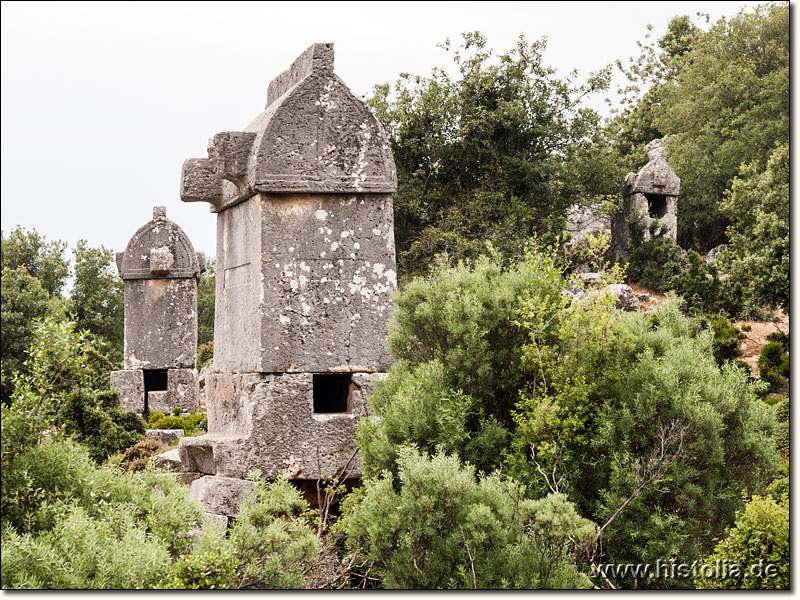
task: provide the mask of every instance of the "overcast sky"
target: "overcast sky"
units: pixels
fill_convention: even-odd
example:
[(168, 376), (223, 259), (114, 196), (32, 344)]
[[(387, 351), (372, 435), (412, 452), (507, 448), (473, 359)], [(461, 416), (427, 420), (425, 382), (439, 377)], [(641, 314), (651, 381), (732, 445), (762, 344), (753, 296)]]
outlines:
[(356, 94), (367, 95), (375, 84), (394, 81), (401, 72), (424, 75), (450, 60), (436, 45), (448, 37), (457, 41), (461, 32), (478, 30), (488, 37), (489, 46), (501, 52), (512, 47), (521, 32), (529, 39), (549, 38), (545, 61), (563, 75), (576, 68), (584, 75), (618, 59), (638, 54), (635, 40), (643, 40), (649, 22), (660, 37), (672, 15), (708, 12), (714, 22), (756, 2), (394, 2), (370, 3), (329, 2), (43, 3), (2, 2), (2, 228), (5, 233), (17, 225), (36, 229), (49, 239), (61, 239), (73, 246), (79, 238), (122, 252), (132, 233), (151, 218), (153, 205), (166, 205), (168, 216), (187, 232), (196, 249), (215, 254), (215, 218), (204, 203), (182, 204), (178, 192), (181, 163), (188, 157), (206, 157), (207, 140), (217, 132), (244, 128), (264, 107), (268, 83), (313, 42), (334, 42), (336, 72)]

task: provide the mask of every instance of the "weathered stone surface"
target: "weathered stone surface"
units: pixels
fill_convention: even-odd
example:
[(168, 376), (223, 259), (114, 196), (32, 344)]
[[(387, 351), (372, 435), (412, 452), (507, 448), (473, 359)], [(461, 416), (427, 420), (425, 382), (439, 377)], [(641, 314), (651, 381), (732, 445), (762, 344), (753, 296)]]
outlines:
[(189, 485), (196, 480), (205, 475), (198, 472), (180, 472), (176, 474), (177, 482), (182, 485)]
[(170, 411), (179, 406), (184, 412), (196, 412), (199, 407), (199, 391), (198, 374), (195, 368), (190, 369), (168, 369), (168, 391), (170, 395)]
[(587, 242), (587, 236), (590, 234), (597, 237), (605, 233), (610, 236), (611, 228), (611, 217), (602, 211), (602, 208), (598, 203), (591, 206), (572, 205), (567, 212), (567, 219), (565, 231), (570, 237), (568, 244), (573, 245), (581, 244)]
[(110, 372), (110, 387), (120, 393), (120, 405), (123, 410), (143, 413), (145, 409), (145, 402), (143, 372), (140, 370), (122, 370)]
[(125, 282), (125, 350), (124, 363), (126, 369), (194, 368), (196, 360), (197, 332), (197, 282), (193, 279), (136, 279)]
[(237, 516), (239, 505), (254, 486), (252, 482), (241, 479), (215, 476), (204, 476), (191, 483), (189, 497), (199, 502), (204, 512), (231, 517)]
[(224, 531), (228, 528), (229, 519), (227, 516), (214, 514), (207, 512), (203, 514), (205, 515), (204, 526), (208, 522), (212, 523), (218, 528)]
[(225, 132), (215, 135), (209, 146), (209, 160), (191, 159), (184, 164), (180, 197), (185, 201), (209, 200), (214, 211), (223, 210), (258, 193), (293, 192), (334, 193), (393, 193), (396, 189), (396, 172), (389, 144), (381, 126), (368, 108), (333, 72), (333, 44), (314, 44), (269, 85), (267, 109), (241, 132)]
[(282, 197), (258, 195), (218, 215), (217, 266), (214, 369), (218, 371), (304, 372), (384, 370), (391, 364), (384, 346), (389, 313), (393, 305), (390, 294), (396, 287), (392, 202), (389, 197), (325, 195)]
[[(600, 289), (585, 289), (580, 287), (563, 289), (562, 295), (569, 298), (573, 304), (583, 302), (592, 296), (601, 293), (610, 293), (616, 298), (615, 303), (615, 307), (621, 310), (630, 311), (637, 310), (639, 305), (640, 296), (634, 293), (630, 286), (623, 284), (612, 284)], [(586, 275), (598, 275), (593, 273), (587, 273)], [(597, 279), (591, 278), (587, 281), (594, 281)]]
[(638, 309), (639, 303), (639, 298), (633, 291), (629, 285), (623, 284), (612, 284), (604, 288), (616, 296), (616, 308), (626, 311), (633, 311)]
[[(177, 448), (175, 448), (154, 456), (154, 464), (156, 468), (167, 468), (176, 471), (180, 471), (182, 466), (180, 459), (179, 453)], [(181, 430), (181, 437), (181, 438), (183, 433)], [(160, 430), (163, 431), (170, 431), (168, 430)]]
[[(345, 466), (356, 448), (354, 436), (357, 419), (367, 413), (366, 399), (376, 383), (384, 378), (385, 374), (359, 373), (352, 375), (348, 412), (315, 414), (313, 399), (313, 374), (218, 374), (209, 375), (208, 417), (210, 434), (204, 436), (183, 438), (179, 446), (185, 469), (230, 477), (245, 478), (254, 469), (259, 469), (267, 478), (314, 479), (322, 475), (329, 476)], [(361, 477), (361, 465), (356, 455), (351, 464), (351, 477)]]
[(649, 162), (643, 166), (638, 173), (628, 173), (622, 190), (623, 202), (622, 210), (613, 215), (611, 222), (612, 240), (611, 255), (616, 261), (627, 257), (630, 246), (630, 241), (627, 220), (630, 215), (637, 214), (644, 227), (645, 240), (650, 238), (649, 227), (656, 220), (666, 236), (674, 240), (677, 238), (677, 198), (680, 192), (680, 180), (666, 160), (666, 138), (651, 141), (647, 146)]
[(183, 429), (147, 429), (145, 432), (145, 436), (157, 438), (164, 443), (169, 444), (183, 437), (184, 433)]
[(704, 259), (707, 264), (713, 263), (718, 261), (720, 253), (727, 248), (727, 244), (720, 244), (709, 251)]
[[(128, 243), (125, 251), (116, 255), (118, 271), (123, 280), (159, 278), (197, 278), (204, 269), (204, 259), (197, 255), (187, 235), (173, 222), (167, 219), (164, 207), (155, 206), (153, 219), (141, 227), (132, 237)], [(157, 250), (156, 256), (165, 257), (167, 253), (172, 255), (169, 266), (165, 271), (154, 275), (154, 265), (157, 271), (164, 268), (162, 264), (151, 265), (152, 251)]]

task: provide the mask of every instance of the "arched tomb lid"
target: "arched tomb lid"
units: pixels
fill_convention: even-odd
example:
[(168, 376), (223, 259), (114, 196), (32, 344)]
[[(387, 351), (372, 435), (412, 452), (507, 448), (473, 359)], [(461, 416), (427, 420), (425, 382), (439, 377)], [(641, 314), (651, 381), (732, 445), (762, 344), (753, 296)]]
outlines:
[(196, 253), (188, 237), (182, 229), (166, 217), (166, 207), (155, 206), (153, 210), (153, 219), (141, 227), (130, 239), (124, 252), (117, 254), (117, 265), (120, 276), (123, 280), (174, 278), (197, 278), (205, 268), (205, 260), (202, 253)]
[(233, 205), (256, 193), (394, 193), (397, 188), (396, 170), (389, 142), (381, 125), (363, 101), (354, 95), (333, 71), (333, 43), (313, 44), (297, 58), (289, 69), (274, 79), (269, 86), (266, 109), (242, 131), (218, 133), (209, 143), (209, 159), (190, 159), (184, 164), (180, 197), (185, 201), (208, 201), (214, 205), (213, 210), (218, 211)]

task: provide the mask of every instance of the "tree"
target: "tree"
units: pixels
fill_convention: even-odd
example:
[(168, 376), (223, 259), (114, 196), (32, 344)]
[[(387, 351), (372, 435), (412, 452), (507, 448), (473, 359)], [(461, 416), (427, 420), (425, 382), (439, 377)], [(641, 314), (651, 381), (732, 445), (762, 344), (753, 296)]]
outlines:
[(787, 142), (776, 148), (770, 156), (766, 169), (762, 171), (757, 161), (743, 166), (739, 176), (735, 178), (722, 205), (722, 210), (731, 223), (727, 231), (730, 242), (728, 251), (730, 281), (738, 281), (745, 287), (747, 296), (766, 306), (783, 308), (788, 314), (789, 308), (790, 246), (789, 213), (790, 202), (789, 179), (789, 146)]
[(206, 264), (206, 270), (201, 276), (198, 288), (198, 346), (206, 344), (213, 343), (214, 335), (215, 301), (215, 263), (214, 259), (207, 259)]
[(69, 305), (70, 310), (75, 316), (78, 327), (89, 331), (99, 338), (102, 346), (112, 360), (116, 362), (121, 361), (123, 353), (124, 331), (124, 307), (122, 283), (114, 268), (113, 252), (102, 247), (96, 248), (90, 247), (82, 238), (73, 251), (75, 259), (75, 282), (71, 293)]
[(2, 242), (2, 268), (13, 269), (24, 268), (33, 277), (38, 279), (43, 289), (51, 296), (60, 294), (69, 275), (69, 262), (64, 256), (66, 248), (66, 243), (61, 241), (48, 242), (34, 229), (30, 231), (20, 227), (15, 227), (7, 238), (0, 231), (0, 238)]
[(554, 70), (543, 64), (544, 40), (528, 43), (522, 36), (513, 50), (494, 58), (483, 36), (476, 32), (463, 35), (463, 44), (456, 48), (447, 41), (442, 47), (451, 54), (459, 72), (455, 79), (438, 67), (429, 78), (403, 74), (392, 90), (388, 84), (378, 86), (368, 101), (389, 136), (398, 172), (398, 192), (394, 198), (399, 270), (401, 274), (426, 273), (435, 254), (446, 253), (452, 261), (481, 254), (487, 239), (505, 256), (520, 255), (524, 241), (536, 232), (544, 240), (555, 241), (561, 232), (567, 205), (592, 200), (617, 185), (623, 174), (611, 161), (607, 145), (599, 143), (599, 119), (596, 113), (580, 106), (580, 98), (607, 85), (609, 71), (598, 73), (582, 86), (555, 77)]
[(669, 135), (669, 160), (681, 180), (679, 231), (681, 245), (703, 251), (726, 241), (724, 235), (728, 222), (720, 210), (726, 192), (743, 164), (756, 162), (763, 167), (775, 149), (789, 140), (789, 6), (782, 3), (759, 6), (749, 13), (743, 11), (729, 20), (723, 18), (698, 40), (695, 50), (688, 54), (676, 77), (661, 88), (661, 102), (654, 109), (654, 123), (660, 132)]
[(26, 373), (24, 364), (27, 358), (27, 350), (31, 346), (36, 320), (41, 319), (54, 310), (54, 304), (48, 300), (48, 294), (42, 287), (40, 281), (23, 268), (12, 269), (8, 267), (3, 267), (0, 283), (2, 289), (1, 293), (0, 308), (2, 335), (0, 339), (0, 359), (2, 366), (2, 403), (7, 404), (13, 391), (13, 376), (15, 372)]

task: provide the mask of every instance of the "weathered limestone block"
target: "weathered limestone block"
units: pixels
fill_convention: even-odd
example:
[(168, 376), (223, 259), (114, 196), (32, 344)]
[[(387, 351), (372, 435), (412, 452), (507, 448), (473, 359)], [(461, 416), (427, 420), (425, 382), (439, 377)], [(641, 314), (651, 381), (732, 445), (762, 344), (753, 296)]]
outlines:
[(204, 512), (227, 517), (234, 517), (238, 512), (238, 507), (248, 493), (254, 486), (253, 482), (233, 478), (214, 476), (204, 476), (192, 482), (190, 488), (189, 497), (199, 502)]
[(387, 370), (391, 359), (384, 348), (389, 312), (393, 305), (390, 294), (396, 287), (392, 201), (384, 196), (351, 196), (331, 194), (294, 196), (291, 200), (270, 195), (257, 195), (219, 214), (215, 331), (215, 369), (219, 371), (304, 372), (376, 370)]
[(195, 368), (196, 359), (197, 333), (197, 282), (193, 279), (138, 279), (125, 282), (125, 369)]
[(184, 433), (183, 429), (147, 429), (144, 434), (148, 437), (158, 438), (162, 443), (169, 444), (183, 437)]
[(134, 411), (140, 413), (144, 412), (145, 406), (144, 384), (143, 373), (141, 370), (122, 370), (110, 372), (110, 387), (120, 393), (120, 405), (123, 410), (130, 411)]
[(611, 227), (611, 217), (603, 212), (601, 205), (595, 204), (591, 206), (572, 205), (567, 212), (567, 220), (565, 228), (565, 232), (570, 235), (569, 245), (574, 245), (585, 243), (589, 234), (597, 237), (605, 233), (610, 235)]
[(182, 464), (180, 460), (178, 449), (174, 447), (174, 449), (169, 450), (155, 456), (154, 461), (155, 468), (164, 468), (171, 469), (175, 471), (181, 471)]
[[(366, 399), (375, 383), (385, 378), (385, 374), (359, 373), (352, 374), (344, 412), (327, 413), (315, 412), (314, 373), (274, 375), (251, 373), (247, 374), (213, 374), (208, 377), (209, 399), (208, 412), (209, 428), (214, 434), (182, 439), (180, 443), (181, 458), (186, 469), (229, 477), (246, 478), (252, 469), (259, 469), (266, 478), (313, 479), (332, 475), (344, 467), (356, 449), (354, 436), (357, 419), (367, 413)], [(361, 466), (356, 455), (351, 462), (350, 477), (361, 477)]]
[(112, 386), (121, 392), (123, 406), (141, 413), (157, 410), (168, 413), (178, 405), (185, 410), (197, 410), (199, 399), (196, 368), (197, 332), (197, 280), (206, 267), (203, 253), (196, 253), (184, 232), (166, 217), (166, 208), (156, 206), (153, 210), (153, 219), (138, 230), (130, 240), (124, 252), (117, 254), (117, 267), (124, 282), (125, 324), (124, 371), (112, 373)]

